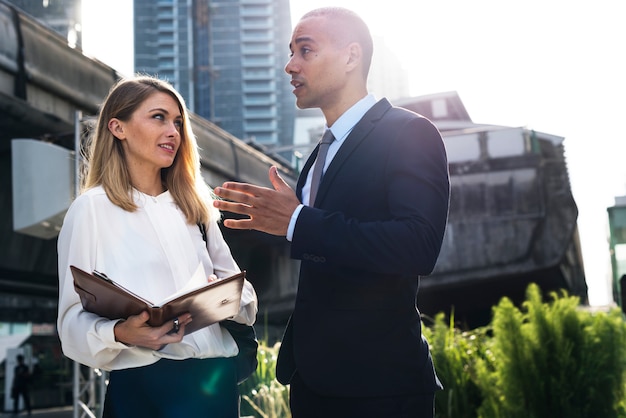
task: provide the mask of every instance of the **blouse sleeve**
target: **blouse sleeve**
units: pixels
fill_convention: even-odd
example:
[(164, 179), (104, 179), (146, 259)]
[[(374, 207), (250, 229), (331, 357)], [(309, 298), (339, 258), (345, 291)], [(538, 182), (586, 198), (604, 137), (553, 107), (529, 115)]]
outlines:
[[(207, 230), (207, 248), (214, 267), (214, 273), (220, 278), (227, 277), (240, 271), (240, 270), (233, 258), (229, 247), (224, 239), (217, 222), (209, 222)], [(245, 279), (243, 288), (239, 314), (233, 318), (237, 322), (251, 325), (255, 322), (258, 309), (258, 302), (256, 293), (251, 283)]]
[(72, 204), (66, 215), (58, 240), (59, 299), (57, 324), (59, 336), (64, 354), (71, 359), (91, 367), (108, 369), (108, 365), (123, 351), (130, 347), (115, 341), (113, 328), (118, 321), (106, 319), (83, 310), (78, 294), (74, 290), (70, 265), (74, 265), (86, 271), (92, 271), (95, 267), (97, 247), (97, 224), (94, 220), (94, 214), (91, 209), (90, 200), (86, 197), (79, 197)]

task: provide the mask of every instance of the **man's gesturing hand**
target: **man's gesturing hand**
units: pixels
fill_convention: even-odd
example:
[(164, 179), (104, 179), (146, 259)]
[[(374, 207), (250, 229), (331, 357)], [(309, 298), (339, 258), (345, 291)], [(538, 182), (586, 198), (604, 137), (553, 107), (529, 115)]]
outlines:
[(280, 236), (286, 236), (291, 216), (300, 203), (293, 190), (279, 175), (276, 167), (272, 166), (269, 171), (269, 178), (273, 189), (245, 183), (227, 182), (221, 186), (214, 189), (214, 193), (219, 197), (226, 200), (214, 200), (214, 206), (220, 210), (247, 216), (250, 218), (237, 220), (230, 219), (224, 220), (224, 226), (234, 229), (252, 229)]

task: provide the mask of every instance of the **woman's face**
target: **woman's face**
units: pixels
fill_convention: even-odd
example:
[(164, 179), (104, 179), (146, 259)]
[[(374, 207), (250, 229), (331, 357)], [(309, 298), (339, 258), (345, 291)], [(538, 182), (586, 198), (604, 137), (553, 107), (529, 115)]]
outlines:
[(137, 108), (128, 121), (124, 121), (114, 118), (109, 123), (109, 129), (117, 139), (121, 140), (127, 163), (131, 172), (138, 174), (160, 172), (161, 168), (166, 168), (172, 165), (181, 142), (181, 132), (183, 119), (176, 100), (168, 94), (161, 92), (156, 92), (151, 95)]

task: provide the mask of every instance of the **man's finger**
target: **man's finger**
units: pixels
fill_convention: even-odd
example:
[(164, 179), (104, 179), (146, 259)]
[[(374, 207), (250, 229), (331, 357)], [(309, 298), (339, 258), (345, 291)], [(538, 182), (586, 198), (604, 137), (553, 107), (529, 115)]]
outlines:
[(223, 186), (214, 188), (214, 194), (223, 199), (239, 202), (246, 203), (248, 199), (254, 195), (240, 191), (234, 190)]
[(243, 215), (250, 215), (252, 208), (250, 205), (220, 200), (214, 200), (213, 205), (220, 210)]
[(238, 220), (232, 219), (226, 219), (223, 221), (223, 225), (228, 228), (233, 229), (245, 230), (252, 229), (254, 225), (252, 219), (242, 219)]
[(269, 178), (275, 190), (279, 191), (284, 188), (286, 188), (291, 189), (291, 188), (286, 182), (279, 174), (276, 166), (272, 166), (269, 171)]
[(265, 187), (259, 186), (247, 183), (231, 182), (226, 182), (220, 187), (215, 187), (222, 192), (226, 191), (226, 192), (257, 196), (267, 190), (272, 190)]

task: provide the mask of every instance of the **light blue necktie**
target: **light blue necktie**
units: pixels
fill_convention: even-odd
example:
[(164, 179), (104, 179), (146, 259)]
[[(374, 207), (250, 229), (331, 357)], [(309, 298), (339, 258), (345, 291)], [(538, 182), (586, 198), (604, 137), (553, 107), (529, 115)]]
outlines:
[(321, 140), (316, 161), (313, 169), (310, 192), (309, 202), (309, 206), (313, 206), (315, 201), (315, 200), (323, 174), (323, 169), (330, 144), (334, 141), (334, 137), (330, 129), (327, 129), (324, 134)]

